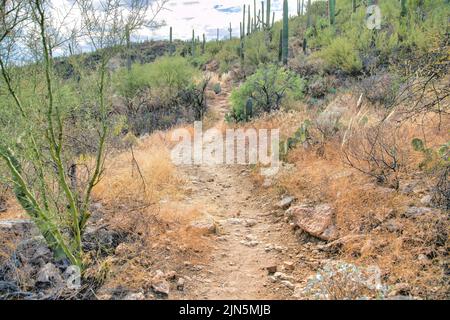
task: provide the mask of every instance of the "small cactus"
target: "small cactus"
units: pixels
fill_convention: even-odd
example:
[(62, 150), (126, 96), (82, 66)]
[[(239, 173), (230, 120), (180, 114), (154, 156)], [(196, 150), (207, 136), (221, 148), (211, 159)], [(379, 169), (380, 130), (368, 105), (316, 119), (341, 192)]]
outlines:
[(248, 98), (246, 103), (245, 110), (245, 115), (246, 119), (245, 120), (247, 121), (251, 119), (253, 115), (253, 100), (250, 96), (250, 98)]
[(414, 150), (420, 152), (424, 152), (425, 148), (424, 142), (420, 139), (418, 138), (416, 138), (412, 140), (412, 145)]

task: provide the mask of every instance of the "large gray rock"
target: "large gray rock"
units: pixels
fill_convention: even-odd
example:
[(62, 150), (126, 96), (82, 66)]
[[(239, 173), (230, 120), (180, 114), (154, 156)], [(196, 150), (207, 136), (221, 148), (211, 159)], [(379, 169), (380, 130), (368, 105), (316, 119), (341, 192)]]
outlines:
[(290, 208), (287, 212), (287, 215), (293, 220), (294, 224), (304, 231), (313, 236), (326, 241), (337, 239), (338, 233), (334, 221), (334, 210), (330, 205), (324, 204), (313, 206), (304, 204)]

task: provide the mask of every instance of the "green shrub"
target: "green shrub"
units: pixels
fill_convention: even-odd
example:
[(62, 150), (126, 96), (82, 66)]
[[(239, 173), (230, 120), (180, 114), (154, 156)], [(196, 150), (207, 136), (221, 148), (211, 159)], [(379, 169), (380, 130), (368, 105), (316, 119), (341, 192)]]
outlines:
[(176, 57), (163, 57), (150, 64), (141, 65), (137, 64), (133, 65), (131, 71), (121, 70), (115, 74), (114, 79), (116, 89), (121, 97), (131, 98), (135, 97), (140, 91), (147, 89), (151, 91), (153, 96), (156, 96), (164, 103), (168, 102), (177, 96), (179, 92), (189, 86), (198, 75), (198, 71), (191, 65), (187, 59), (175, 56)]
[(284, 98), (289, 96), (296, 100), (302, 98), (304, 93), (304, 81), (296, 74), (284, 68), (273, 65), (265, 65), (257, 70), (256, 73), (251, 76), (237, 89), (233, 90), (231, 97), (232, 111), (228, 118), (237, 121), (244, 121), (248, 120), (246, 108), (249, 98), (252, 98), (252, 114), (257, 115), (264, 112), (270, 112), (279, 109)]
[(332, 41), (330, 45), (322, 50), (318, 55), (325, 61), (327, 68), (333, 71), (337, 70), (341, 70), (349, 74), (358, 74), (362, 69), (362, 62), (359, 56), (358, 52), (355, 48), (353, 44), (343, 37), (339, 37)]

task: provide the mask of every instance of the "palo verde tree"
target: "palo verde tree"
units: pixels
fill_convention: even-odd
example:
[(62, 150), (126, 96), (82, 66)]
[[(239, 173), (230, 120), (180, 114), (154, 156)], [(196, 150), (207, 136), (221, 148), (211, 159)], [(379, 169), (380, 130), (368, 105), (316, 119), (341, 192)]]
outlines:
[[(117, 0), (101, 0), (101, 6), (94, 5), (92, 1), (80, 0), (75, 3), (82, 17), (79, 30), (84, 30), (74, 36), (74, 29), (66, 34), (59, 32), (56, 38), (54, 30), (63, 30), (67, 20), (58, 26), (52, 25), (57, 20), (52, 15), (52, 9), (48, 1), (38, 0), (12, 0), (0, 2), (0, 96), (0, 116), (3, 125), (0, 131), (0, 160), (6, 165), (16, 198), (35, 224), (58, 260), (65, 260), (83, 269), (82, 239), (90, 214), (90, 206), (92, 191), (101, 178), (104, 166), (109, 124), (109, 61), (126, 43), (127, 35), (149, 23), (149, 13), (155, 3), (142, 0), (125, 1)], [(96, 54), (98, 58), (94, 66), (87, 72), (80, 72), (75, 81), (62, 78), (55, 68), (55, 52), (62, 54), (67, 47), (70, 54), (74, 52), (76, 38), (81, 38)], [(81, 153), (75, 153), (72, 141), (77, 139), (73, 134), (73, 127), (69, 125), (72, 115), (76, 114), (81, 105), (89, 105), (92, 116), (90, 129), (93, 133), (89, 148)], [(28, 47), (30, 54), (21, 61), (23, 49)], [(89, 81), (91, 92), (79, 86)]]

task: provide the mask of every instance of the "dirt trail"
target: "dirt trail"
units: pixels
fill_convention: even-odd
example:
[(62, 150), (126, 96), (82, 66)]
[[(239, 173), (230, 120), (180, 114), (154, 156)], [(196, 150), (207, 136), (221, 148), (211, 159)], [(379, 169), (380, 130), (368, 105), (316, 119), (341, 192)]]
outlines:
[[(185, 295), (177, 298), (200, 299), (288, 299), (292, 297), (293, 289), (284, 284), (276, 283), (269, 278), (266, 267), (277, 264), (279, 270), (292, 275), (291, 271), (280, 270), (280, 266), (286, 261), (295, 261), (295, 257), (299, 250), (299, 246), (291, 229), (282, 219), (273, 212), (273, 206), (278, 200), (266, 195), (260, 190), (256, 190), (249, 178), (249, 169), (244, 166), (209, 166), (203, 165), (186, 167), (181, 169), (190, 183), (187, 187), (193, 190), (187, 204), (197, 207), (204, 213), (213, 217), (217, 224), (217, 234), (210, 237), (213, 248), (209, 263), (202, 268), (187, 287)], [(217, 122), (217, 126), (221, 125), (225, 113), (228, 109), (228, 96), (229, 88), (224, 88), (224, 92), (209, 105), (221, 119)]]

